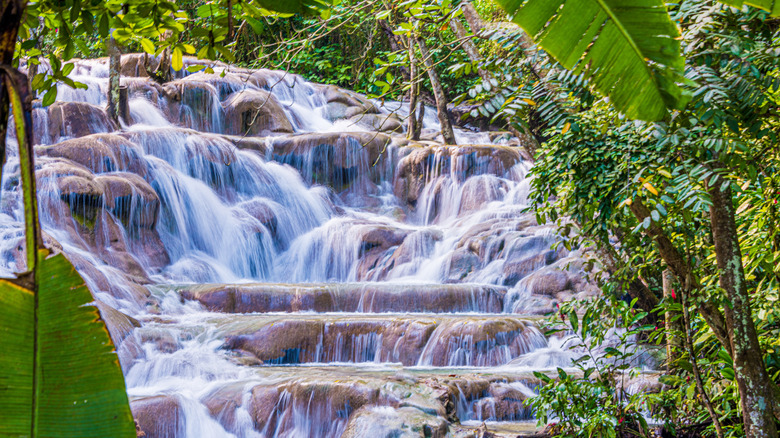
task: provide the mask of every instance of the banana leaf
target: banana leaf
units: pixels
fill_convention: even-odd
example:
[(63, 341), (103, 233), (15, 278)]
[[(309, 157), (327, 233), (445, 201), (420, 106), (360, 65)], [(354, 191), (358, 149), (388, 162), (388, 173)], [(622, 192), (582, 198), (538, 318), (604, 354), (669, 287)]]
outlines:
[(680, 32), (670, 17), (663, 0), (636, 0), (629, 2), (621, 0), (494, 0), (502, 6), (536, 43), (567, 69), (583, 72), (598, 91), (609, 97), (614, 106), (630, 118), (653, 121), (663, 119), (671, 108), (683, 108), (690, 96), (679, 84), (683, 79), (684, 60), (680, 53)]
[(35, 277), (37, 292), (8, 280), (0, 280), (0, 437), (135, 437), (134, 423), (130, 410), (124, 380), (112, 342), (89, 290), (70, 262), (61, 254), (47, 258), (48, 250), (38, 250)]
[(776, 17), (780, 15), (780, 3), (775, 0), (719, 0), (720, 2), (728, 5), (734, 7), (741, 8), (745, 5), (752, 6), (769, 12), (771, 16)]

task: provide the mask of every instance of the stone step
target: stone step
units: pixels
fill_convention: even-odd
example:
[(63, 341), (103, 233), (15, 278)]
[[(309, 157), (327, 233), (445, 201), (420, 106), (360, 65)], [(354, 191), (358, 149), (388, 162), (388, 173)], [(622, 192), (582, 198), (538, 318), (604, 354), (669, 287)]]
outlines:
[[(231, 315), (208, 314), (202, 322), (214, 328), (209, 336), (224, 342), (223, 347), (233, 352), (242, 364), (257, 365), (323, 363), (398, 363), (408, 366), (461, 366), (484, 367), (503, 365), (522, 355), (547, 346), (547, 340), (539, 329), (535, 320), (514, 315), (440, 314), (347, 314), (339, 313), (307, 314), (269, 314)], [(157, 342), (161, 349), (175, 350), (176, 340), (163, 341), (157, 338), (162, 327), (154, 322), (145, 322), (140, 331), (141, 339)]]
[(507, 289), (502, 286), (477, 284), (403, 284), (384, 282), (368, 282), (364, 283), (297, 284), (213, 284), (175, 287), (184, 299), (198, 300), (206, 309), (217, 312), (232, 313), (299, 312), (307, 311), (324, 312), (347, 312), (370, 313), (400, 312), (441, 313), (466, 312), (502, 313)]
[[(474, 428), (460, 424), (480, 424), (484, 421), (519, 422), (529, 428), (532, 415), (524, 403), (539, 383), (530, 373), (520, 373), (507, 370), (488, 372), (465, 372), (448, 369), (428, 370), (385, 367), (378, 369), (344, 366), (306, 366), (298, 367), (262, 367), (254, 369), (255, 377), (217, 385), (196, 401), (206, 407), (209, 415), (227, 431), (243, 437), (249, 427), (263, 436), (320, 436), (324, 437), (391, 436), (407, 436), (400, 432), (412, 430), (424, 431), (421, 436), (466, 436)], [(133, 412), (146, 436), (177, 436), (192, 403), (181, 395), (161, 395), (137, 397), (131, 395)]]

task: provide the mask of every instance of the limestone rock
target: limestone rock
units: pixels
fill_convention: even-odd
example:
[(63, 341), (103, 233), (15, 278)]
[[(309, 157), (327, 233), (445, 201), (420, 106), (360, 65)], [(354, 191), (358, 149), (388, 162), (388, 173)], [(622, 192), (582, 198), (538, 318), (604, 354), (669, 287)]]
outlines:
[(166, 395), (142, 398), (131, 401), (131, 409), (141, 429), (147, 438), (168, 438), (178, 436), (183, 436), (184, 430), (184, 420), (181, 406), (179, 402), (175, 397)]
[(266, 91), (246, 89), (231, 94), (224, 103), (226, 122), (226, 133), (237, 135), (248, 135), (252, 136), (267, 135), (274, 133), (293, 133), (293, 128), (284, 110), (276, 97)]
[(90, 134), (111, 132), (116, 130), (117, 126), (108, 116), (106, 112), (103, 108), (83, 102), (56, 102), (47, 108), (48, 120), (48, 130), (49, 138), (45, 140), (49, 143), (54, 143), (58, 141), (62, 138), (76, 138), (83, 137)]

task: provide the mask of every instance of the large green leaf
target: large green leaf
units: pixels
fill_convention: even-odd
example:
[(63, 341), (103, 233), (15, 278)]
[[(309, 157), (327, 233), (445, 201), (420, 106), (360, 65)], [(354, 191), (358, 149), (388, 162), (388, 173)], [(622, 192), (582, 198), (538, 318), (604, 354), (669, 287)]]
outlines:
[(741, 8), (745, 5), (749, 5), (769, 12), (772, 17), (780, 16), (780, 2), (773, 0), (719, 0), (720, 2), (728, 5), (734, 7)]
[(110, 337), (83, 279), (63, 255), (46, 258), (47, 251), (38, 251), (36, 275), (38, 298), (33, 291), (0, 279), (0, 436), (5, 437), (135, 437), (135, 428), (130, 410), (123, 377)]
[(683, 108), (688, 96), (677, 84), (684, 67), (684, 60), (680, 54), (679, 30), (671, 20), (663, 0), (494, 0), (504, 8), (535, 42), (566, 68), (583, 70), (597, 90), (609, 97), (614, 106), (631, 118), (647, 120), (659, 120), (665, 117), (669, 108)]

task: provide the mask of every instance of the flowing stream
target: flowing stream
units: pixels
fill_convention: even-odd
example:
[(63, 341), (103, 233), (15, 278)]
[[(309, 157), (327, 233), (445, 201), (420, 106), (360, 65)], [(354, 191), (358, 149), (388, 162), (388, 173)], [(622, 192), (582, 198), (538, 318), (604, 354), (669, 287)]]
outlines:
[[(108, 72), (105, 59), (79, 61), (72, 79), (88, 84), (86, 91), (61, 87), (56, 104), (35, 110), (37, 175), (42, 225), (48, 245), (64, 252), (88, 282), (117, 347), (135, 417), (148, 437), (295, 437), (466, 436), (481, 422), (521, 428), (530, 426), (533, 415), (523, 403), (537, 384), (530, 371), (570, 365), (572, 354), (559, 339), (547, 339), (538, 327), (539, 315), (552, 311), (559, 301), (597, 293), (582, 272), (580, 253), (552, 248), (557, 239), (552, 227), (538, 225), (528, 208), (529, 168), (516, 139), (458, 129), (459, 148), (439, 144), (434, 109), (427, 109), (422, 142), (409, 142), (402, 131), (406, 109), (397, 103), (380, 104), (346, 90), (310, 83), (295, 75), (277, 71), (216, 67), (217, 74), (194, 73), (162, 86), (139, 75), (139, 55), (125, 55), (122, 83), (130, 88), (129, 118), (117, 127), (104, 112)], [(19, 164), (12, 150), (3, 174), (0, 213), (0, 268), (8, 275), (23, 269)]]

